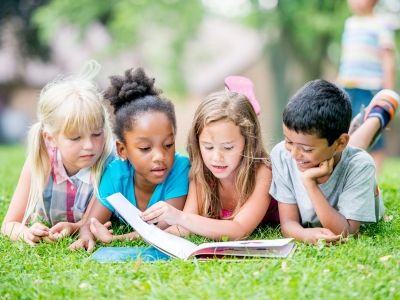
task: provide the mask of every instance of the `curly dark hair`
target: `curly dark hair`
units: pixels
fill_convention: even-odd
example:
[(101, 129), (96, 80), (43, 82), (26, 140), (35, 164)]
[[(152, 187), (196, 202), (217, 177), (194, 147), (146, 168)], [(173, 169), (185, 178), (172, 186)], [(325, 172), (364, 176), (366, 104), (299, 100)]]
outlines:
[(114, 130), (115, 136), (121, 141), (125, 143), (124, 132), (132, 130), (135, 122), (139, 115), (149, 112), (161, 112), (166, 114), (176, 133), (176, 120), (174, 106), (171, 101), (159, 95), (163, 92), (154, 86), (155, 79), (147, 76), (142, 68), (132, 68), (125, 71), (124, 76), (110, 76), (111, 85), (106, 91), (104, 97), (109, 100), (111, 105), (114, 109), (115, 119)]

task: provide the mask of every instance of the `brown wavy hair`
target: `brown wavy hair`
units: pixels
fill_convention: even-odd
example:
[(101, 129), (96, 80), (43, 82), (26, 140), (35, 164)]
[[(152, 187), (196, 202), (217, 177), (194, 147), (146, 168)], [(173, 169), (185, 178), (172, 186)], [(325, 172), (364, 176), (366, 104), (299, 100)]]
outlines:
[(249, 101), (244, 95), (229, 91), (220, 91), (211, 94), (201, 103), (196, 111), (190, 132), (188, 138), (188, 146), (187, 148), (191, 162), (190, 180), (195, 182), (197, 192), (199, 211), (201, 215), (213, 218), (219, 218), (221, 209), (221, 204), (218, 193), (218, 180), (205, 165), (201, 155), (199, 143), (199, 136), (204, 128), (211, 123), (223, 120), (231, 121), (240, 128), (240, 131), (245, 140), (244, 151), (243, 149), (242, 158), (238, 167), (235, 178), (235, 185), (236, 191), (239, 196), (236, 206), (232, 215), (232, 219), (253, 192), (255, 187), (257, 171), (261, 164), (270, 165), (269, 155), (264, 148), (262, 138), (260, 125), (255, 112)]

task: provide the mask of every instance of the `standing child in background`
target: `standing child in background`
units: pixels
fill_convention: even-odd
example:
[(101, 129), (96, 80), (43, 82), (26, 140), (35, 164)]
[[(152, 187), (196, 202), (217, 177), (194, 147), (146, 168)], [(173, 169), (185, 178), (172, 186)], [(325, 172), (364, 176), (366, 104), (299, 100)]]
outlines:
[(100, 68), (98, 63), (92, 61), (87, 63), (82, 73), (74, 77), (69, 77), (49, 83), (41, 92), (38, 105), (38, 122), (30, 129), (28, 139), (28, 157), (23, 167), (18, 183), (2, 225), (1, 232), (14, 240), (22, 239), (30, 245), (34, 245), (43, 240), (54, 240), (77, 231), (82, 221), (81, 219), (96, 189), (106, 160), (112, 157), (112, 135), (106, 109), (102, 102), (103, 98), (92, 80)]
[[(395, 51), (394, 34), (387, 21), (382, 17), (374, 14), (373, 9), (379, 0), (348, 0), (348, 4), (354, 15), (348, 18), (346, 21), (342, 39), (342, 51), (338, 79), (338, 84), (344, 88), (349, 95), (352, 102), (352, 115), (353, 117), (360, 111), (362, 107), (366, 107), (377, 92), (383, 88), (394, 89), (395, 85)], [(378, 174), (380, 173), (384, 157), (384, 141), (382, 136), (371, 149), (371, 153), (376, 163)]]
[[(212, 239), (220, 239), (227, 238), (233, 240), (241, 239), (251, 234), (254, 230), (263, 220), (275, 222), (279, 221), (275, 199), (271, 199), (268, 192), (272, 176), (269, 157), (263, 147), (260, 125), (256, 115), (255, 110), (247, 97), (240, 93), (229, 91), (221, 91), (209, 95), (200, 105), (195, 114), (188, 140), (188, 150), (191, 162), (189, 193), (183, 212), (165, 203), (159, 203), (149, 208), (143, 213), (142, 218), (149, 223), (156, 223), (162, 221), (172, 225), (168, 231), (177, 235), (186, 235), (192, 233)], [(237, 81), (226, 80), (229, 89), (252, 93), (250, 81), (237, 78)]]
[[(109, 220), (114, 210), (106, 198), (115, 193), (120, 192), (133, 204), (142, 211), (156, 203), (163, 202), (168, 203), (178, 210), (183, 208), (188, 190), (189, 159), (175, 152), (176, 119), (173, 103), (160, 96), (160, 91), (154, 87), (154, 79), (148, 78), (142, 68), (126, 70), (125, 77), (117, 76), (111, 76), (111, 84), (104, 97), (109, 100), (114, 109), (115, 117), (114, 132), (117, 138), (116, 147), (121, 159), (113, 161), (105, 170), (99, 189), (99, 201), (95, 201), (88, 214), (87, 223), (81, 228), (80, 239), (71, 245), (71, 249), (84, 248), (91, 252), (95, 244), (95, 239), (105, 243), (117, 240), (134, 239), (138, 237), (135, 232), (121, 235), (112, 235), (107, 228), (111, 223), (101, 224)], [(157, 225), (163, 229), (167, 226), (161, 222)]]
[[(358, 232), (361, 224), (371, 222), (376, 222), (383, 216), (384, 208), (375, 177), (375, 166), (371, 157), (363, 150), (372, 144), (382, 130), (394, 116), (399, 103), (399, 96), (391, 90), (383, 90), (376, 95), (366, 110), (365, 117), (361, 114), (357, 115), (350, 129), (351, 136), (348, 134), (351, 117), (351, 105), (348, 96), (335, 85), (323, 80), (315, 80), (304, 85), (290, 100), (283, 113), (283, 129), (285, 140), (275, 146), (271, 153), (273, 176), (270, 193), (279, 203), (281, 229), (284, 236), (316, 244), (321, 239), (331, 242)], [(376, 108), (380, 108), (384, 112), (378, 116)]]

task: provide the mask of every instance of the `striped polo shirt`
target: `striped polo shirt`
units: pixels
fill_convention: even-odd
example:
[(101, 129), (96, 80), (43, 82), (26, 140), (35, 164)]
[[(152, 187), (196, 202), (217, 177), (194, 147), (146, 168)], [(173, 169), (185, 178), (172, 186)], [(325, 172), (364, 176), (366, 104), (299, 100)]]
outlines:
[(383, 85), (382, 53), (384, 49), (394, 49), (394, 33), (387, 22), (382, 17), (374, 16), (352, 16), (346, 20), (345, 26), (342, 38), (342, 54), (340, 63), (338, 83), (343, 87), (348, 88), (358, 88), (372, 90), (382, 89)]

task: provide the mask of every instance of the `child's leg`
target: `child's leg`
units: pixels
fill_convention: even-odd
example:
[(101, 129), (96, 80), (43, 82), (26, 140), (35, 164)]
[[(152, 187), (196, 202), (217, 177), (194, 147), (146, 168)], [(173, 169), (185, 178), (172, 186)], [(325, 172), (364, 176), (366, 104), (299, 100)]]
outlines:
[(349, 145), (357, 147), (364, 149), (367, 149), (373, 145), (383, 130), (394, 117), (396, 111), (399, 105), (400, 100), (398, 94), (391, 90), (385, 89), (376, 94), (369, 105), (354, 118), (351, 124), (349, 132), (350, 136)]
[(350, 137), (349, 144), (352, 146), (360, 148), (367, 150), (371, 144), (376, 134), (380, 129), (380, 122), (378, 118), (370, 118), (363, 122), (361, 126), (359, 127), (355, 131), (350, 133)]

